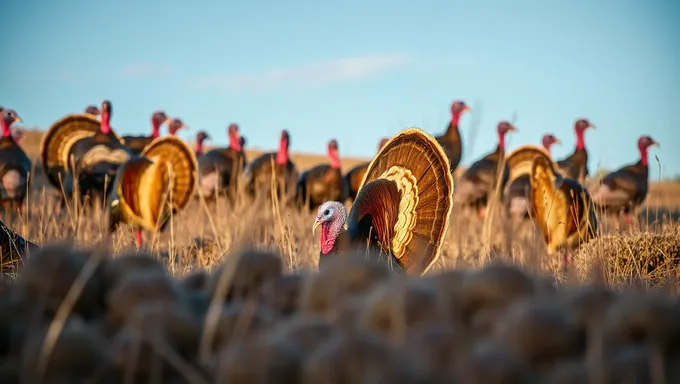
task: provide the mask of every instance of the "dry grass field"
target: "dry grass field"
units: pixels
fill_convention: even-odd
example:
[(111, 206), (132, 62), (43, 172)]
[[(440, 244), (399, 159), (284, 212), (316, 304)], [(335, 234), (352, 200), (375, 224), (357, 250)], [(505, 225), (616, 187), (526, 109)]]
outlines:
[[(239, 198), (233, 208), (224, 201), (208, 204), (198, 198), (174, 218), (168, 230), (154, 239), (145, 234), (151, 261), (128, 256), (136, 251), (131, 228), (124, 227), (109, 237), (101, 209), (85, 212), (60, 208), (54, 192), (36, 169), (36, 178), (28, 203), (28, 216), (2, 219), (23, 236), (39, 244), (66, 243), (87, 251), (81, 254), (55, 247), (31, 258), (9, 294), (0, 295), (0, 358), (0, 376), (11, 382), (184, 383), (560, 383), (670, 383), (679, 378), (680, 340), (679, 261), (680, 255), (680, 183), (654, 183), (634, 228), (617, 227), (618, 219), (600, 215), (601, 236), (575, 252), (573, 266), (565, 276), (560, 270), (560, 261), (548, 257), (541, 237), (529, 222), (514, 224), (493, 208), (485, 221), (454, 209), (441, 257), (425, 278), (411, 280), (394, 278), (373, 264), (347, 257), (329, 270), (314, 274), (319, 253), (318, 241), (310, 232), (314, 214), (292, 210), (269, 203), (253, 204)], [(32, 159), (38, 159), (40, 132), (27, 132), (21, 144)], [(301, 171), (326, 159), (322, 157), (293, 154), (292, 159)], [(29, 326), (29, 312), (40, 306), (43, 320)], [(367, 159), (342, 159), (345, 169)], [(258, 154), (250, 150), (248, 160)]]

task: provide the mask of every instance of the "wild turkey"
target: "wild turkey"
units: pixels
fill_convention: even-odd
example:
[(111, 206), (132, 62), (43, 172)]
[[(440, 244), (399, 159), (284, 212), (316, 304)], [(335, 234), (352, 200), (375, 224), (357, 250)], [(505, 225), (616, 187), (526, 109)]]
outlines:
[(141, 153), (146, 145), (150, 143), (156, 138), (160, 136), (160, 130), (162, 125), (168, 123), (171, 121), (164, 111), (157, 111), (152, 114), (151, 119), (152, 132), (150, 136), (132, 136), (130, 135), (122, 137), (122, 141), (130, 150), (133, 154), (137, 155)]
[(101, 114), (101, 121), (88, 114), (76, 114), (67, 116), (54, 123), (41, 140), (41, 162), (49, 181), (57, 190), (62, 191), (62, 184), (66, 197), (71, 197), (75, 189), (77, 180), (81, 196), (88, 194), (103, 196), (104, 191), (108, 192), (119, 166), (127, 161), (132, 156), (132, 152), (120, 142), (120, 139), (110, 126), (110, 120), (112, 113), (112, 104), (107, 100), (102, 103)]
[(558, 165), (551, 160), (550, 147), (554, 144), (560, 144), (560, 141), (551, 134), (545, 134), (542, 140), (543, 147), (531, 145), (522, 146), (517, 148), (510, 154), (506, 157), (506, 163), (510, 171), (509, 175), (507, 191), (505, 192), (506, 202), (506, 208), (510, 214), (515, 219), (523, 219), (533, 214), (529, 209), (531, 205), (528, 202), (530, 195), (530, 176), (533, 159), (537, 156), (542, 156), (553, 162), (553, 166), (556, 170)]
[(531, 189), (531, 209), (535, 216), (535, 222), (543, 234), (549, 255), (556, 255), (559, 251), (563, 252), (563, 261), (565, 268), (568, 263), (568, 252), (595, 237), (597, 233), (598, 223), (593, 204), (589, 193), (583, 186), (573, 179), (562, 177), (556, 170), (554, 163), (546, 156), (536, 156), (533, 160), (530, 177)]
[(202, 195), (207, 198), (211, 198), (216, 196), (222, 192), (226, 192), (231, 199), (235, 196), (238, 186), (238, 181), (246, 162), (245, 155), (243, 151), (241, 138), (239, 128), (235, 123), (228, 126), (229, 148), (216, 148), (198, 157), (199, 190)]
[[(368, 168), (370, 162), (368, 162), (357, 165), (351, 169), (344, 175), (343, 180), (345, 190), (346, 198), (353, 202), (361, 186), (361, 184)], [(379, 143), (377, 149), (379, 152), (386, 142), (387, 142), (388, 138), (382, 138)]]
[(500, 198), (503, 199), (503, 190), (507, 182), (509, 175), (509, 169), (506, 163), (499, 178), (498, 174), (499, 168), (505, 156), (505, 135), (509, 132), (516, 132), (517, 130), (513, 125), (506, 121), (502, 121), (497, 125), (498, 143), (496, 150), (474, 163), (466, 170), (457, 183), (458, 185), (454, 197), (454, 202), (461, 205), (474, 207), (481, 218), (486, 214), (486, 207), (489, 195), (493, 194), (499, 180), (501, 183), (500, 187), (501, 194)]
[(602, 179), (600, 184), (593, 193), (593, 199), (596, 205), (608, 211), (612, 211), (616, 213), (624, 213), (624, 218), (627, 224), (631, 223), (630, 213), (635, 213), (635, 211), (644, 201), (648, 192), (648, 179), (649, 175), (648, 156), (648, 149), (651, 145), (659, 147), (659, 144), (649, 136), (641, 136), (638, 141), (638, 149), (641, 157), (637, 163), (625, 166), (618, 170), (608, 174)]
[(210, 135), (206, 132), (201, 130), (197, 133), (196, 138), (195, 153), (198, 159), (199, 155), (200, 156), (204, 154), (204, 142), (211, 139)]
[(344, 187), (337, 141), (334, 139), (328, 143), (327, 152), (330, 164), (324, 164), (318, 165), (302, 173), (299, 178), (296, 185), (296, 204), (300, 207), (307, 207), (310, 209), (315, 209), (325, 201), (344, 201)]
[(458, 166), (462, 157), (462, 141), (459, 129), (459, 121), (464, 112), (472, 110), (462, 101), (456, 101), (452, 103), (451, 108), (452, 117), (446, 131), (443, 135), (436, 137), (436, 139), (445, 152), (449, 160), (451, 169), (452, 174)]
[(298, 172), (294, 163), (290, 160), (289, 156), (290, 136), (288, 130), (282, 130), (278, 152), (263, 154), (246, 165), (243, 174), (243, 187), (247, 195), (253, 198), (269, 197), (271, 192), (272, 182), (272, 178), (276, 176), (277, 194), (279, 199), (291, 200), (294, 198), (295, 186), (298, 176)]
[(183, 209), (193, 195), (197, 179), (197, 162), (193, 151), (180, 139), (171, 135), (154, 139), (144, 150), (140, 156), (133, 157), (119, 169), (109, 197), (109, 229), (114, 230), (120, 223), (128, 223), (137, 228), (135, 241), (138, 247), (142, 246), (142, 230), (153, 232), (164, 230), (170, 217)]
[(445, 237), (452, 207), (453, 181), (446, 154), (434, 138), (420, 129), (409, 128), (402, 131), (389, 140), (370, 163), (364, 183), (355, 200), (348, 215), (343, 203), (336, 201), (325, 202), (318, 209), (313, 228), (321, 227), (319, 269), (335, 255), (365, 250), (368, 244), (373, 250), (387, 255), (387, 259), (394, 262), (406, 273), (416, 275), (424, 274), (438, 257), (443, 239)]
[(23, 150), (17, 143), (12, 134), (12, 123), (22, 121), (18, 115), (13, 109), (2, 109), (0, 112), (0, 124), (2, 131), (2, 136), (0, 139), (0, 198), (3, 208), (20, 208), (26, 196), (29, 183), (29, 174), (31, 170), (31, 161)]
[(38, 249), (37, 245), (27, 240), (5, 225), (5, 223), (0, 220), (0, 263), (2, 267), (2, 273), (7, 273), (12, 271), (25, 256)]
[(594, 129), (596, 127), (585, 119), (580, 119), (575, 122), (574, 130), (576, 135), (577, 141), (575, 150), (573, 154), (566, 158), (557, 162), (559, 169), (563, 176), (577, 181), (580, 183), (584, 183), (587, 176), (589, 176), (588, 164), (588, 154), (585, 145), (585, 133), (588, 128)]
[(100, 115), (100, 111), (98, 107), (94, 105), (91, 105), (85, 108), (85, 114), (88, 114), (96, 117)]

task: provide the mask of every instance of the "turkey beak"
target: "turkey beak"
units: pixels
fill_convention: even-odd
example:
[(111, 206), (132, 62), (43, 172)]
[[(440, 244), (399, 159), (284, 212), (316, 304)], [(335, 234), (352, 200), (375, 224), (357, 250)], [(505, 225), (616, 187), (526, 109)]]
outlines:
[(166, 117), (166, 119), (163, 124), (168, 124), (168, 126), (171, 122), (173, 120), (169, 117)]
[(650, 146), (654, 146), (658, 148), (660, 148), (660, 144), (658, 142), (654, 141), (652, 141), (652, 144), (651, 142)]
[(14, 119), (15, 122), (22, 122), (22, 120), (17, 114)]
[(562, 144), (560, 140), (556, 138), (555, 137), (553, 145), (554, 144), (560, 145)]
[(591, 123), (588, 127), (588, 128), (595, 129), (596, 129), (596, 126), (595, 125)]
[(511, 125), (508, 131), (511, 132), (516, 132), (518, 131), (517, 128)]
[(465, 112), (470, 112), (473, 110), (470, 108), (471, 107), (465, 106), (462, 111)]
[(322, 222), (318, 219), (320, 218), (316, 218), (313, 225), (312, 230), (313, 236), (315, 233), (315, 231), (317, 228), (321, 223)]

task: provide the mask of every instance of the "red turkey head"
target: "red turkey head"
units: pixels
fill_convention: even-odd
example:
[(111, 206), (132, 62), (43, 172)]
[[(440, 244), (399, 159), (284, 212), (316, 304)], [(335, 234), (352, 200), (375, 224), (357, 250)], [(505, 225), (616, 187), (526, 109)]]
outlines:
[(98, 107), (94, 105), (89, 105), (91, 106), (86, 107), (85, 112), (87, 114), (98, 116), (100, 113), (100, 111)]
[(288, 130), (282, 130), (280, 140), (279, 149), (276, 156), (276, 163), (281, 166), (288, 163), (288, 153), (290, 142), (290, 136)]
[(341, 167), (340, 161), (340, 157), (338, 151), (338, 145), (337, 140), (333, 139), (329, 141), (328, 146), (328, 156), (331, 163), (331, 167), (337, 169)]
[(639, 138), (638, 143), (638, 147), (642, 152), (642, 150), (646, 150), (650, 147), (653, 146), (660, 147), (659, 143), (654, 140), (650, 136), (644, 135)]
[(168, 125), (168, 129), (170, 134), (172, 135), (176, 135), (179, 130), (184, 129), (188, 129), (188, 128), (184, 122), (180, 119), (179, 118), (175, 118), (170, 121)]
[(378, 146), (378, 151), (380, 151), (382, 149), (389, 139), (387, 138), (382, 138), (379, 143)]
[(0, 124), (2, 128), (2, 137), (11, 137), (12, 135), (11, 129), (11, 125), (16, 122), (20, 122), (22, 121), (17, 112), (11, 109), (2, 109), (0, 112)]
[(234, 150), (238, 151), (242, 150), (240, 131), (238, 125), (233, 123), (228, 126), (227, 132), (229, 139), (229, 147)]
[(498, 134), (503, 136), (509, 132), (516, 132), (517, 130), (512, 124), (507, 121), (502, 121), (497, 125), (497, 130)]
[(325, 255), (332, 251), (338, 236), (346, 229), (347, 212), (345, 206), (339, 202), (332, 201), (324, 203), (318, 208), (312, 230), (313, 235), (317, 228), (321, 225), (321, 231), (319, 241), (320, 243), (321, 253)]
[(463, 113), (467, 111), (471, 110), (465, 103), (464, 101), (457, 100), (452, 103), (451, 108), (452, 117), (451, 121), (451, 125), (455, 126), (457, 127), (460, 119)]
[(196, 136), (196, 139), (197, 143), (202, 143), (206, 140), (212, 139), (211, 138), (207, 132), (203, 131), (199, 131)]
[(582, 118), (582, 119), (577, 120), (575, 124), (575, 131), (578, 132), (584, 132), (589, 128), (595, 129), (595, 125), (591, 123), (586, 119)]
[(163, 124), (170, 123), (171, 119), (168, 117), (164, 111), (157, 111), (152, 114), (151, 118), (152, 130), (152, 135), (154, 138), (159, 136), (160, 132), (160, 128)]
[(556, 144), (558, 145), (562, 143), (552, 134), (547, 134), (543, 136), (542, 140), (542, 144), (544, 148), (550, 152), (550, 149), (552, 145)]

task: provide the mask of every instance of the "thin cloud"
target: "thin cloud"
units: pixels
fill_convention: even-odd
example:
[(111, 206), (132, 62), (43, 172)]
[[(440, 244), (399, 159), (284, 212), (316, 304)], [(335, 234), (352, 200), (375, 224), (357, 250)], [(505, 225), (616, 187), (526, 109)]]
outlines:
[(158, 77), (170, 75), (174, 73), (173, 68), (165, 66), (160, 66), (147, 63), (138, 63), (125, 66), (121, 69), (120, 74), (122, 77), (129, 78), (152, 77)]
[(293, 67), (274, 68), (261, 73), (253, 73), (211, 76), (195, 79), (192, 84), (203, 87), (215, 87), (233, 91), (268, 91), (283, 88), (312, 88), (326, 86), (332, 84), (374, 77), (387, 71), (409, 64), (409, 57), (405, 55), (374, 55), (376, 56), (354, 57), (315, 62)]

